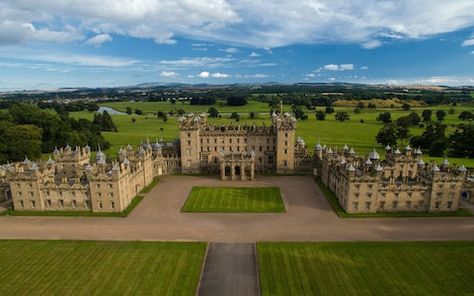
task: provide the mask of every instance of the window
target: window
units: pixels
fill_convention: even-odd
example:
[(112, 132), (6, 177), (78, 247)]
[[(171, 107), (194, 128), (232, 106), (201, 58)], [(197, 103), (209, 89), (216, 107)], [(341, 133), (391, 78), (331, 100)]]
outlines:
[(379, 208), (383, 210), (385, 207), (385, 201), (381, 201), (379, 205)]
[(284, 154), (288, 154), (288, 153), (287, 149), (284, 149)]
[(31, 207), (34, 208), (35, 208), (36, 204), (35, 205), (35, 201), (31, 201)]
[(33, 195), (33, 192), (30, 191), (29, 193), (29, 197), (31, 197), (32, 199)]
[(229, 143), (232, 143), (232, 138), (230, 138), (229, 141)]
[(260, 153), (261, 152), (263, 151), (263, 147), (261, 145), (259, 148)]
[(285, 133), (285, 137), (288, 137), (288, 133)]
[(187, 141), (189, 147), (190, 145), (191, 147), (191, 141)]
[(89, 207), (89, 201), (88, 200), (84, 200), (84, 204), (86, 209), (90, 208)]
[(108, 184), (108, 186), (110, 189), (114, 186), (112, 184)]
[(98, 208), (101, 209), (102, 209), (103, 205), (102, 206), (102, 202), (98, 202)]
[(59, 205), (60, 207), (64, 207), (64, 200), (62, 199), (59, 200)]
[(77, 207), (77, 204), (76, 200), (72, 200), (72, 207), (75, 208)]
[(412, 202), (410, 201), (406, 201), (406, 206), (407, 208), (411, 208), (412, 204)]
[(451, 201), (450, 200), (447, 204), (447, 208), (449, 209), (453, 208), (452, 207), (453, 202)]
[(191, 160), (187, 160), (187, 167), (190, 168), (191, 166)]
[(284, 166), (287, 167), (287, 162), (288, 161), (284, 160)]
[(46, 205), (49, 209), (51, 206), (51, 201), (52, 200), (48, 199), (46, 201)]
[(398, 201), (393, 201), (392, 204), (392, 208), (395, 208), (393, 209), (397, 208), (398, 204)]
[(113, 201), (109, 204), (111, 204), (111, 208), (114, 209), (115, 209), (115, 203)]
[(366, 202), (365, 206), (366, 204), (366, 210), (370, 210), (371, 204), (371, 202)]
[(114, 193), (113, 192), (109, 192), (109, 197), (112, 198), (114, 197)]
[(440, 208), (440, 202), (438, 201), (436, 202), (435, 203), (435, 208), (438, 209)]
[(188, 132), (187, 135), (189, 137), (191, 137), (191, 133)]
[(285, 146), (288, 146), (288, 141), (285, 141)]
[(20, 200), (19, 202), (19, 206), (20, 208), (24, 208), (24, 204), (23, 200)]
[(186, 149), (188, 155), (191, 155), (191, 149), (189, 148)]
[(354, 210), (358, 210), (358, 202), (354, 202), (353, 204), (353, 208)]

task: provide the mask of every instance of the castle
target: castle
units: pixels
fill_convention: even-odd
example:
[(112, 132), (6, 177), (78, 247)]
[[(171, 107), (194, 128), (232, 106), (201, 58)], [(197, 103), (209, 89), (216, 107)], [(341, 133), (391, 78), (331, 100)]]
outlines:
[(428, 165), (423, 162), (421, 151), (407, 146), (403, 154), (398, 148), (386, 147), (386, 160), (382, 160), (375, 150), (365, 159), (356, 155), (355, 151), (346, 146), (340, 152), (317, 143), (313, 155), (307, 154), (304, 139), (295, 136), (296, 119), (288, 113), (272, 114), (270, 126), (240, 125), (216, 126), (208, 123), (206, 114), (190, 114), (179, 117), (180, 132), (179, 141), (168, 143), (161, 141), (141, 143), (135, 151), (130, 145), (118, 151), (118, 159), (107, 161), (106, 156), (100, 149), (96, 154), (95, 161), (91, 161), (91, 148), (87, 146), (73, 149), (69, 146), (53, 150), (53, 157), (46, 161), (34, 162), (27, 158), (22, 162), (0, 166), (0, 201), (12, 199), (15, 210), (26, 211), (72, 211), (123, 212), (137, 194), (157, 176), (174, 173), (219, 175), (222, 180), (253, 180), (256, 174), (305, 174), (318, 176), (336, 195), (340, 204), (346, 212), (417, 211), (454, 211), (458, 209), (461, 192), (468, 194), (473, 192), (474, 182), (463, 165), (453, 169), (446, 160), (439, 168), (433, 163)]

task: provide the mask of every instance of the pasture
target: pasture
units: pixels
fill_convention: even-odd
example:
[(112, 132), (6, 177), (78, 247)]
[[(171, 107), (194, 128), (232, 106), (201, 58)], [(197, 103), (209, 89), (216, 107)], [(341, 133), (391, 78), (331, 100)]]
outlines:
[(473, 291), (474, 269), (471, 263), (474, 259), (474, 244), (469, 242), (327, 242), (321, 243), (258, 243), (257, 247), (262, 295), (449, 295), (471, 295)]
[(254, 213), (277, 212), (285, 212), (285, 208), (281, 196), (280, 191), (278, 187), (193, 187), (189, 196), (182, 209), (183, 212), (215, 212)]
[[(457, 118), (463, 110), (474, 110), (474, 105), (447, 106), (421, 107), (416, 107), (407, 112), (399, 108), (380, 108), (374, 109), (364, 108), (360, 114), (354, 114), (354, 107), (336, 107), (335, 111), (347, 111), (350, 115), (350, 120), (343, 122), (336, 121), (334, 114), (327, 114), (325, 121), (317, 121), (313, 110), (304, 110), (310, 117), (306, 120), (298, 120), (296, 134), (304, 139), (311, 154), (318, 139), (322, 144), (341, 147), (346, 144), (354, 148), (359, 155), (366, 155), (375, 147), (383, 156), (384, 152), (383, 146), (375, 142), (375, 137), (383, 124), (376, 120), (379, 113), (387, 111), (391, 112), (393, 120), (406, 115), (413, 111), (420, 113), (425, 109), (432, 109), (434, 114), (436, 110), (444, 110), (448, 113), (443, 123), (448, 124), (448, 133), (454, 130), (455, 125), (463, 122)], [(113, 119), (118, 128), (119, 133), (103, 132), (104, 136), (113, 146), (106, 152), (111, 156), (115, 156), (119, 148), (129, 144), (136, 145), (147, 138), (154, 140), (161, 137), (167, 141), (176, 140), (179, 135), (177, 116), (169, 116), (166, 123), (151, 114), (157, 111), (175, 110), (181, 108), (188, 112), (206, 112), (210, 106), (196, 106), (179, 103), (173, 104), (165, 102), (134, 102), (134, 106), (150, 113), (143, 115), (114, 115)], [(215, 124), (265, 124), (270, 125), (269, 110), (268, 104), (252, 101), (248, 105), (239, 107), (215, 107), (221, 112), (226, 111), (230, 114), (223, 114), (221, 118), (209, 118), (209, 122)], [(474, 159), (463, 159), (449, 158), (452, 164), (463, 164), (474, 168)], [(119, 102), (117, 103), (107, 103), (103, 106), (116, 107), (122, 112), (131, 102)], [(72, 112), (71, 116), (78, 118), (82, 117), (91, 119), (94, 114), (90, 112)], [(241, 115), (239, 123), (229, 118), (231, 112), (237, 112)], [(417, 127), (410, 128), (412, 135), (420, 135), (424, 129)], [(425, 161), (434, 160), (440, 163), (444, 158), (429, 157), (424, 155)], [(249, 112), (259, 112), (257, 118), (250, 119)], [(285, 111), (289, 110), (291, 106), (284, 106)], [(448, 112), (452, 107), (454, 114)], [(408, 143), (400, 143), (402, 147)], [(131, 119), (135, 117), (135, 123)], [(320, 106), (319, 110), (324, 110)]]

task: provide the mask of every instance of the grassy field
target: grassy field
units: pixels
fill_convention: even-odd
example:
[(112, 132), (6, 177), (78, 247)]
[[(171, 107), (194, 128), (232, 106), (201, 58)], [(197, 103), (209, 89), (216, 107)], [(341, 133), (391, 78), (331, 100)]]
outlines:
[(133, 294), (144, 295), (195, 295), (206, 248), (206, 243), (169, 243), (147, 242), (106, 242), (84, 241), (24, 241), (10, 240), (0, 242), (0, 278), (4, 279), (0, 287), (0, 295), (129, 295)]
[(417, 295), (473, 295), (474, 287), (474, 268), (472, 264), (474, 260), (474, 242), (341, 242), (338, 243), (257, 243), (258, 257), (262, 295)]
[[(345, 144), (353, 147), (361, 155), (365, 155), (375, 147), (383, 155), (384, 151), (383, 146), (375, 142), (375, 137), (383, 124), (375, 120), (380, 112), (389, 111), (394, 119), (407, 115), (412, 111), (421, 112), (429, 107), (417, 107), (409, 111), (404, 111), (399, 108), (380, 108), (374, 109), (364, 108), (360, 114), (355, 114), (352, 107), (335, 107), (336, 111), (348, 111), (352, 119), (345, 122), (336, 121), (333, 114), (328, 114), (325, 121), (317, 121), (313, 112), (309, 114), (309, 119), (304, 121), (298, 120), (296, 134), (304, 138), (310, 153), (319, 139), (322, 144), (341, 147)], [(168, 122), (163, 122), (150, 114), (143, 116), (114, 115), (113, 119), (119, 129), (119, 133), (106, 132), (102, 133), (113, 146), (106, 153), (114, 158), (119, 148), (129, 144), (136, 145), (147, 138), (154, 140), (161, 137), (168, 141), (175, 140), (179, 134), (177, 117), (170, 116)], [(269, 114), (269, 107), (263, 103), (251, 101), (248, 105), (240, 107), (225, 107), (241, 114), (241, 121), (237, 123), (226, 115), (218, 119), (209, 119), (209, 123), (220, 124), (255, 124), (260, 125), (264, 123), (270, 125)], [(455, 113), (447, 115), (444, 121), (448, 126), (448, 132), (455, 130), (453, 126), (462, 122), (457, 118), (462, 110), (469, 110), (474, 111), (474, 105), (460, 105), (456, 106), (440, 106), (430, 107), (434, 111), (441, 109), (447, 111), (453, 107)], [(144, 110), (157, 111), (156, 106), (168, 106), (162, 110), (180, 107), (181, 103), (174, 104), (155, 102), (136, 102), (138, 106)], [(469, 167), (474, 167), (474, 159), (462, 159), (450, 158), (452, 164), (464, 164)], [(72, 112), (71, 116), (78, 118), (92, 118), (93, 112)], [(125, 108), (128, 102), (106, 103), (109, 107)], [(205, 108), (199, 111), (206, 111), (210, 106), (199, 106), (183, 105), (189, 107), (189, 111), (196, 111), (200, 108)], [(257, 119), (249, 119), (250, 111), (262, 112)], [(444, 158), (424, 156), (425, 161), (435, 160), (440, 163)], [(411, 133), (415, 135), (421, 134), (422, 128), (416, 127), (411, 129)], [(131, 122), (132, 117), (136, 119), (135, 123)], [(403, 147), (408, 143), (401, 143)], [(289, 105), (284, 107), (289, 110)]]
[(379, 218), (402, 217), (459, 217), (474, 216), (469, 210), (462, 208), (456, 211), (452, 212), (392, 212), (370, 213), (347, 213), (340, 205), (337, 198), (333, 192), (327, 187), (324, 184), (319, 177), (316, 178), (316, 182), (334, 211), (340, 218)]
[(183, 212), (242, 212), (249, 213), (280, 212), (285, 212), (285, 208), (281, 196), (279, 188), (275, 187), (193, 187), (189, 196), (182, 209)]

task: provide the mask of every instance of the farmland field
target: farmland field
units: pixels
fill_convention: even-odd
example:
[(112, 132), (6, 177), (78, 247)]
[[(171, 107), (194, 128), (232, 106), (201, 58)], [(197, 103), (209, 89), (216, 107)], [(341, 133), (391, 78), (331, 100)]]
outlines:
[(285, 212), (285, 208), (282, 201), (279, 188), (275, 187), (193, 187), (193, 188), (182, 210), (184, 212), (247, 212), (251, 213), (256, 212), (260, 213), (269, 212)]
[(169, 243), (147, 242), (105, 242), (83, 241), (0, 241), (0, 278), (5, 279), (0, 286), (0, 295), (109, 295), (113, 294), (128, 295), (134, 294), (147, 295), (195, 295), (199, 279), (206, 247), (206, 243)]
[(473, 295), (474, 269), (471, 263), (474, 259), (474, 243), (469, 242), (337, 242), (335, 243), (258, 243), (257, 247), (262, 295)]
[[(375, 120), (380, 112), (390, 111), (393, 119), (406, 115), (412, 111), (420, 113), (429, 107), (415, 107), (408, 111), (404, 111), (399, 108), (380, 108), (374, 109), (364, 108), (360, 114), (355, 114), (352, 107), (335, 107), (336, 111), (347, 111), (351, 117), (349, 121), (343, 122), (336, 121), (333, 114), (328, 114), (325, 121), (316, 121), (314, 111), (305, 110), (309, 116), (308, 120), (298, 120), (296, 134), (304, 139), (310, 153), (319, 139), (322, 144), (342, 146), (346, 144), (353, 147), (359, 155), (365, 155), (375, 147), (383, 155), (384, 151), (383, 147), (376, 143), (375, 137), (383, 124)], [(113, 146), (106, 152), (111, 156), (115, 156), (119, 148), (128, 144), (136, 145), (147, 138), (154, 140), (161, 137), (168, 141), (175, 140), (179, 135), (177, 116), (169, 116), (167, 122), (158, 119), (150, 113), (142, 116), (134, 115), (114, 115), (113, 119), (118, 128), (119, 133), (103, 132), (104, 136)], [(220, 111), (239, 112), (241, 117), (240, 123), (230, 119), (228, 113), (220, 118), (209, 118), (209, 123), (220, 124), (270, 124), (269, 115), (270, 110), (267, 104), (251, 101), (248, 105), (239, 107), (215, 107)], [(187, 111), (207, 111), (210, 106), (195, 106), (179, 103), (174, 104), (163, 102), (137, 102), (133, 105), (129, 102), (106, 103), (105, 106), (117, 108), (121, 111), (125, 110), (126, 106), (135, 106), (149, 112), (172, 110), (182, 108)], [(433, 111), (441, 109), (447, 111), (453, 107), (454, 114), (448, 114), (443, 122), (448, 125), (448, 133), (454, 130), (453, 126), (463, 122), (457, 118), (463, 110), (474, 110), (474, 105), (446, 106), (438, 106), (430, 107)], [(474, 167), (474, 159), (463, 159), (449, 158), (452, 164), (464, 164), (470, 167)], [(71, 116), (75, 117), (92, 118), (93, 112), (72, 112)], [(416, 136), (424, 130), (418, 127), (413, 127), (410, 132)], [(249, 119), (249, 112), (261, 112), (256, 119)], [(434, 160), (441, 162), (443, 158), (430, 157), (424, 155), (425, 161)], [(290, 110), (289, 106), (284, 106), (285, 110)], [(132, 122), (132, 116), (136, 121)], [(402, 146), (407, 144), (401, 142)]]

